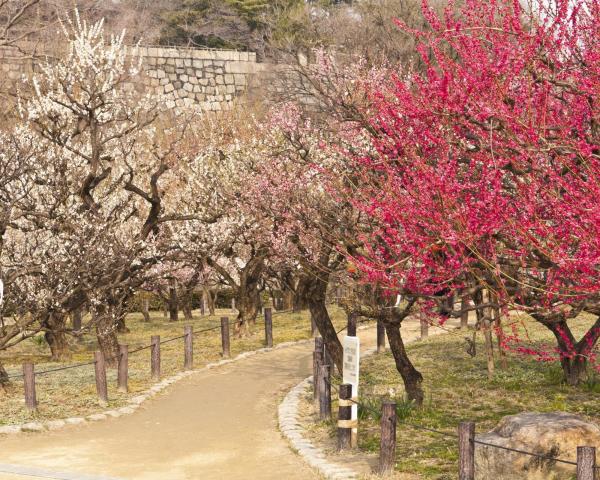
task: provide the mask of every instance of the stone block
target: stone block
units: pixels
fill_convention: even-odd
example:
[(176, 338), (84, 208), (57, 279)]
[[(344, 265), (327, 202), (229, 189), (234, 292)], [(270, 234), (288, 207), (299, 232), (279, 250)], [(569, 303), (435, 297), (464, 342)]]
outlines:
[(600, 449), (600, 427), (575, 415), (562, 412), (544, 413), (526, 412), (503, 418), (497, 427), (487, 434), (476, 435), (476, 440), (503, 447), (522, 450), (549, 457), (547, 460), (480, 444), (475, 449), (475, 480), (497, 479), (510, 480), (560, 480), (572, 478), (573, 470), (571, 466), (554, 461), (552, 457), (573, 461), (575, 460), (577, 446), (594, 446)]
[(239, 62), (235, 62), (231, 61), (233, 62), (228, 62), (225, 66), (225, 71), (228, 73), (255, 73), (256, 68), (254, 63), (241, 61)]
[(164, 89), (165, 93), (168, 93), (174, 91), (174, 86), (170, 83), (166, 85)]

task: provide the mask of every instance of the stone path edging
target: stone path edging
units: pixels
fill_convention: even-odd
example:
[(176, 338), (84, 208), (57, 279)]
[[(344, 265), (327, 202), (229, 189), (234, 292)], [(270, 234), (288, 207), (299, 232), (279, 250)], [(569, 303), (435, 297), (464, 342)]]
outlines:
[[(352, 469), (329, 461), (323, 449), (317, 448), (303, 436), (304, 430), (300, 422), (298, 409), (301, 398), (305, 392), (313, 383), (313, 376), (309, 376), (290, 390), (279, 406), (278, 411), (279, 429), (289, 442), (291, 446), (303, 459), (307, 463), (327, 479), (334, 480), (340, 480), (357, 479), (360, 474)], [(361, 354), (361, 358), (371, 355), (376, 352), (376, 348), (371, 348), (366, 350)], [(368, 328), (372, 328), (371, 326), (359, 327), (359, 331)]]
[(278, 344), (271, 348), (264, 348), (242, 353), (231, 359), (226, 359), (205, 365), (201, 369), (185, 371), (169, 377), (155, 384), (145, 391), (136, 396), (128, 399), (128, 405), (118, 408), (88, 415), (84, 417), (73, 417), (42, 422), (29, 422), (18, 424), (0, 426), (0, 436), (12, 434), (38, 432), (57, 430), (70, 425), (78, 425), (105, 420), (109, 418), (116, 418), (134, 413), (143, 403), (154, 396), (167, 387), (181, 380), (194, 374), (209, 370), (216, 367), (236, 362), (260, 353), (265, 353), (283, 348), (312, 342), (314, 339), (305, 339), (294, 342), (285, 342)]

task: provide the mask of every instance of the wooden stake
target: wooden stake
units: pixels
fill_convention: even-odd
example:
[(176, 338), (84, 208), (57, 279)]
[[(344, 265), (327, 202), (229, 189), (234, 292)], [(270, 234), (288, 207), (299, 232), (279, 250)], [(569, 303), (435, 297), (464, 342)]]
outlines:
[(323, 362), (322, 355), (319, 351), (314, 351), (313, 354), (313, 397), (316, 402), (318, 398), (319, 386), (319, 369)]
[(33, 412), (37, 410), (37, 403), (36, 390), (35, 379), (34, 364), (28, 362), (23, 364), (24, 394), (26, 407), (27, 407), (29, 411)]
[(357, 317), (358, 317), (357, 313), (353, 312), (352, 312), (348, 314), (347, 323), (347, 335), (350, 336), (354, 336), (355, 338), (357, 331)]
[(342, 384), (339, 388), (339, 399), (338, 422), (338, 450), (350, 449), (352, 446), (351, 442), (352, 440), (352, 428), (347, 421), (351, 421), (352, 405), (351, 399), (352, 395), (352, 385), (348, 384)]
[(319, 368), (319, 411), (321, 420), (331, 419), (331, 393), (330, 372), (330, 365), (321, 365)]
[(221, 317), (221, 326), (222, 348), (222, 354), (224, 358), (230, 358), (230, 338), (229, 319), (226, 317)]
[(128, 393), (128, 345), (119, 345), (118, 373), (117, 383), (118, 391), (124, 393)]
[(193, 370), (193, 328), (190, 324), (184, 327), (184, 370)]
[(151, 376), (154, 381), (159, 381), (161, 374), (161, 363), (160, 340), (160, 336), (156, 335), (151, 336)]
[(381, 429), (380, 451), (379, 464), (379, 473), (384, 474), (393, 470), (395, 465), (396, 441), (396, 426), (397, 422), (396, 415), (396, 402), (385, 401), (382, 406)]
[(265, 343), (267, 348), (273, 348), (273, 337), (272, 314), (272, 308), (266, 308), (264, 312), (265, 320)]
[(576, 480), (597, 480), (596, 469), (596, 448), (588, 446), (577, 446), (577, 473)]
[(475, 436), (475, 422), (460, 422), (458, 429), (458, 443), (459, 455), (459, 480), (474, 480), (475, 476), (475, 446), (474, 442)]

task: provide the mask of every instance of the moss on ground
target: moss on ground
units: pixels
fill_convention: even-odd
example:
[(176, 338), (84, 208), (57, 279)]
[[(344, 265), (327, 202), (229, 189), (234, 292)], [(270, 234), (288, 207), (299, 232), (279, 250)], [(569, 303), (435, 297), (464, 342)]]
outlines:
[[(23, 381), (18, 379), (14, 380), (5, 393), (0, 393), (0, 425), (87, 415), (106, 409), (99, 406), (95, 388), (94, 367), (90, 366), (71, 369), (36, 377), (36, 384), (39, 407), (37, 413), (31, 414), (26, 410), (23, 399)], [(142, 322), (142, 315), (135, 313), (128, 316), (126, 323), (131, 333), (119, 334), (119, 343), (128, 344), (130, 351), (150, 343), (150, 335), (160, 335), (161, 341), (182, 335), (184, 325), (192, 324), (195, 331), (220, 325), (220, 316), (234, 317), (229, 310), (216, 311), (216, 316), (201, 316), (195, 311), (195, 321), (167, 322), (160, 312), (151, 312), (151, 322)], [(26, 340), (0, 355), (9, 375), (21, 373), (21, 364), (25, 361), (33, 361), (37, 372), (44, 370), (91, 361), (97, 345), (94, 335), (87, 335), (78, 343), (73, 341), (73, 357), (68, 363), (50, 362), (50, 351), (41, 336)], [(109, 390), (109, 409), (124, 406), (131, 397), (141, 393), (152, 385), (150, 374), (150, 352), (148, 349), (129, 355), (129, 394), (119, 393), (116, 388), (116, 368), (107, 371)], [(310, 338), (310, 317), (307, 311), (297, 313), (275, 313), (273, 319), (273, 330), (274, 344)], [(194, 367), (200, 368), (207, 364), (221, 359), (220, 330), (215, 330), (194, 336)], [(183, 339), (161, 345), (161, 370), (164, 378), (183, 370)], [(264, 347), (264, 323), (260, 320), (251, 328), (248, 336), (237, 338), (232, 333), (231, 346), (231, 356)], [(331, 306), (330, 311), (334, 324), (341, 328), (346, 322), (343, 310)]]

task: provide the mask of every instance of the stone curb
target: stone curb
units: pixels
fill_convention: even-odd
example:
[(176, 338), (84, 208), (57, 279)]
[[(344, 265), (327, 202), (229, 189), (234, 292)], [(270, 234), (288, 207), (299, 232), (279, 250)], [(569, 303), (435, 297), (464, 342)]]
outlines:
[[(325, 478), (331, 480), (338, 480), (357, 479), (360, 474), (350, 468), (333, 463), (328, 461), (324, 450), (316, 447), (303, 437), (304, 429), (299, 421), (298, 409), (301, 397), (305, 392), (313, 383), (313, 375), (305, 379), (290, 390), (279, 406), (278, 413), (279, 429), (289, 442), (292, 448), (296, 450), (303, 460), (318, 471)], [(369, 356), (377, 352), (377, 347), (368, 349), (361, 353), (361, 358)], [(359, 331), (371, 328), (375, 328), (371, 325), (357, 327)], [(414, 339), (406, 343), (413, 343)], [(441, 332), (437, 332), (432, 335), (436, 335)]]
[(34, 433), (57, 430), (70, 425), (79, 425), (89, 423), (93, 423), (105, 420), (109, 418), (116, 418), (134, 413), (145, 402), (169, 386), (194, 374), (209, 370), (224, 365), (236, 362), (255, 355), (293, 346), (314, 342), (313, 338), (291, 342), (285, 342), (278, 344), (271, 348), (264, 348), (242, 353), (231, 359), (224, 359), (214, 363), (210, 363), (199, 369), (181, 372), (175, 375), (166, 378), (155, 384), (145, 391), (135, 396), (128, 399), (128, 405), (116, 409), (99, 412), (82, 417), (73, 417), (42, 422), (29, 422), (18, 424), (0, 426), (0, 436), (21, 433)]
[[(324, 478), (331, 480), (341, 480), (356, 479), (359, 477), (359, 473), (350, 468), (328, 461), (324, 450), (316, 447), (303, 436), (304, 429), (300, 422), (298, 408), (302, 396), (313, 383), (313, 375), (306, 378), (290, 390), (279, 406), (278, 413), (279, 429), (289, 442), (292, 448), (297, 451), (304, 461), (321, 474)], [(361, 355), (361, 358), (371, 355), (376, 352), (376, 348), (366, 349)], [(374, 327), (371, 326), (362, 326), (356, 330), (363, 330)]]

